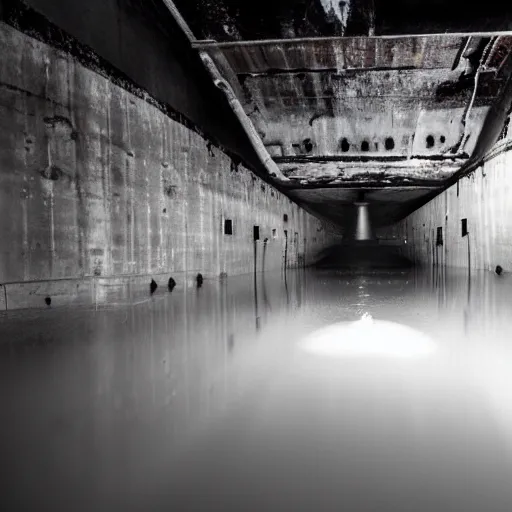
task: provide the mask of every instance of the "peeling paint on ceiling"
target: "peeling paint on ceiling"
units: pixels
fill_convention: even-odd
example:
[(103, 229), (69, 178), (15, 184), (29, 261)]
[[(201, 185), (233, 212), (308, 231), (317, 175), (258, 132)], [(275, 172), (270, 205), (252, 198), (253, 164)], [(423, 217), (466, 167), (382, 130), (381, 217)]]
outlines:
[[(302, 197), (301, 190), (323, 187), (342, 189), (357, 188), (361, 190), (425, 186), (424, 195), (428, 196), (435, 189), (441, 190), (444, 183), (470, 161), (482, 129), (505, 90), (506, 78), (501, 71), (509, 60), (512, 48), (508, 36), (475, 37), (446, 35), (385, 38), (349, 38), (267, 41), (204, 46), (234, 90), (272, 158), (290, 182), (287, 186), (298, 197)], [(396, 219), (397, 212), (406, 212), (406, 203), (396, 206), (396, 211), (388, 220)], [(322, 209), (324, 216), (338, 208), (333, 204)], [(324, 0), (323, 5), (332, 7), (332, 2)]]
[[(512, 3), (498, 5), (498, 0), (488, 0), (485, 11), (471, 11), (463, 0), (332, 0), (261, 0), (257, 3), (244, 0), (175, 0), (192, 25), (197, 37), (220, 41), (198, 44), (210, 56), (226, 81), (230, 85), (272, 159), (289, 181), (284, 187), (289, 194), (309, 210), (340, 224), (354, 197), (354, 191), (364, 193), (381, 225), (398, 220), (420, 202), (437, 194), (458, 172), (471, 165), (491, 148), (499, 134), (512, 100), (512, 88), (507, 84), (512, 72), (512, 34), (500, 34), (492, 31), (512, 29)], [(207, 5), (224, 14), (218, 22), (210, 14)], [(467, 31), (479, 29), (493, 33), (471, 34)], [(500, 124), (496, 137), (489, 125)], [(315, 196), (313, 190), (324, 191)]]

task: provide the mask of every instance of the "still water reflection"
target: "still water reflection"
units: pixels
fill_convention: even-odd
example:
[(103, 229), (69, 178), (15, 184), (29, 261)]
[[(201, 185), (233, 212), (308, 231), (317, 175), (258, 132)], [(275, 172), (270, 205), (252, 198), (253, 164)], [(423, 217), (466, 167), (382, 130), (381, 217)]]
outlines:
[[(293, 272), (231, 278), (221, 282), (206, 282), (201, 289), (158, 296), (135, 306), (14, 313), (0, 317), (1, 462), (3, 471), (2, 510), (285, 511), (512, 511), (512, 316), (511, 312), (512, 278), (488, 273), (440, 272), (358, 275), (304, 270)], [(422, 357), (401, 357), (405, 353)]]

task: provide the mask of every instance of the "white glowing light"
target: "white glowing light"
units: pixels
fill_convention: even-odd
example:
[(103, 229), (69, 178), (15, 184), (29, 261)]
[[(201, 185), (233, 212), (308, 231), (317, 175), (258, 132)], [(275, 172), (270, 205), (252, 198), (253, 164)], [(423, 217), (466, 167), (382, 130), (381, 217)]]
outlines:
[(416, 358), (428, 356), (435, 352), (437, 345), (426, 335), (409, 327), (389, 321), (375, 320), (366, 312), (359, 321), (338, 323), (316, 331), (301, 342), (301, 349), (314, 354), (335, 357), (378, 357), (401, 358)]

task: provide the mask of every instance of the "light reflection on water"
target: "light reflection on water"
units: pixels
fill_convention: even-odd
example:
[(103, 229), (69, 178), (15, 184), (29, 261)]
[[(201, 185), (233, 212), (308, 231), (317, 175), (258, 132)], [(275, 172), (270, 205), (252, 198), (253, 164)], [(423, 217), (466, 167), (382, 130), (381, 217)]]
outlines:
[[(86, 309), (15, 313), (0, 318), (1, 359), (0, 372), (3, 412), (1, 457), (8, 476), (3, 485), (11, 510), (43, 509), (94, 510), (281, 510), (512, 511), (512, 418), (511, 277), (482, 273), (451, 272), (348, 276), (337, 272), (288, 272), (286, 282), (280, 274), (257, 275), (258, 294), (254, 293), (253, 276), (233, 277), (221, 283), (206, 281), (202, 289), (164, 296), (136, 306), (94, 311)], [(424, 341), (423, 334), (437, 349), (428, 357), (408, 358), (398, 357), (312, 357), (300, 344), (329, 325), (358, 321), (367, 312), (379, 327), (409, 329)]]
[(409, 327), (383, 320), (375, 320), (366, 312), (360, 319), (352, 322), (342, 322), (333, 324), (311, 333), (304, 339), (300, 341), (300, 347), (308, 353), (329, 357), (386, 357), (410, 359), (429, 356), (435, 352), (437, 347), (435, 343), (424, 334)]

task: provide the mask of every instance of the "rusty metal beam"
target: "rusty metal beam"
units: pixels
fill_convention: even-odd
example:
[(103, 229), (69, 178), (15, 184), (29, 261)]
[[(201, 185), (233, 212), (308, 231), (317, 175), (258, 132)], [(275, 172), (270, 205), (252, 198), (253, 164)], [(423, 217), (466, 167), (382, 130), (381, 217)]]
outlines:
[(320, 181), (295, 179), (291, 178), (288, 182), (282, 184), (282, 189), (283, 193), (288, 194), (293, 191), (323, 189), (356, 190), (406, 190), (408, 191), (424, 189), (428, 191), (436, 191), (440, 192), (444, 190), (445, 186), (442, 180), (417, 179), (396, 177), (395, 179), (389, 179), (387, 183), (380, 181), (374, 181), (348, 180), (343, 182), (335, 181)]
[(453, 155), (440, 154), (432, 155), (415, 155), (411, 157), (400, 155), (380, 156), (367, 154), (367, 156), (360, 155), (342, 156), (276, 156), (272, 159), (278, 164), (293, 163), (309, 164), (320, 163), (320, 164), (333, 162), (362, 163), (370, 163), (403, 162), (407, 161), (414, 164), (416, 161), (431, 162), (445, 161), (461, 165), (469, 159), (469, 155), (465, 154)]
[(197, 49), (226, 48), (261, 45), (281, 45), (339, 41), (348, 39), (361, 40), (386, 40), (416, 38), (430, 38), (434, 37), (449, 38), (482, 37), (512, 36), (512, 31), (497, 31), (495, 32), (474, 32), (452, 33), (414, 34), (380, 35), (376, 36), (360, 36), (342, 37), (338, 36), (328, 37), (312, 37), (281, 39), (269, 39), (241, 41), (219, 42), (212, 40), (198, 40), (193, 42), (192, 46)]
[(164, 3), (183, 32), (191, 42), (195, 42), (197, 40), (189, 26), (177, 8), (172, 0), (163, 0), (163, 4)]
[(211, 75), (214, 83), (225, 95), (231, 108), (237, 117), (241, 126), (244, 130), (249, 138), (261, 162), (267, 171), (270, 177), (274, 178), (279, 181), (288, 181), (288, 178), (284, 176), (276, 164), (271, 158), (254, 126), (250, 120), (228, 82), (223, 79), (210, 56), (205, 52), (200, 51), (200, 56), (206, 68)]
[[(281, 172), (268, 153), (251, 121), (245, 112), (237, 97), (229, 83), (222, 77), (211, 57), (205, 51), (199, 51), (200, 57), (205, 67), (210, 74), (214, 83), (225, 95), (229, 105), (238, 119), (241, 127), (247, 135), (257, 155), (270, 177), (275, 179), (280, 182), (285, 182), (289, 180)], [(165, 4), (174, 18), (189, 40), (193, 48), (196, 40), (194, 35), (172, 0), (164, 0)]]

